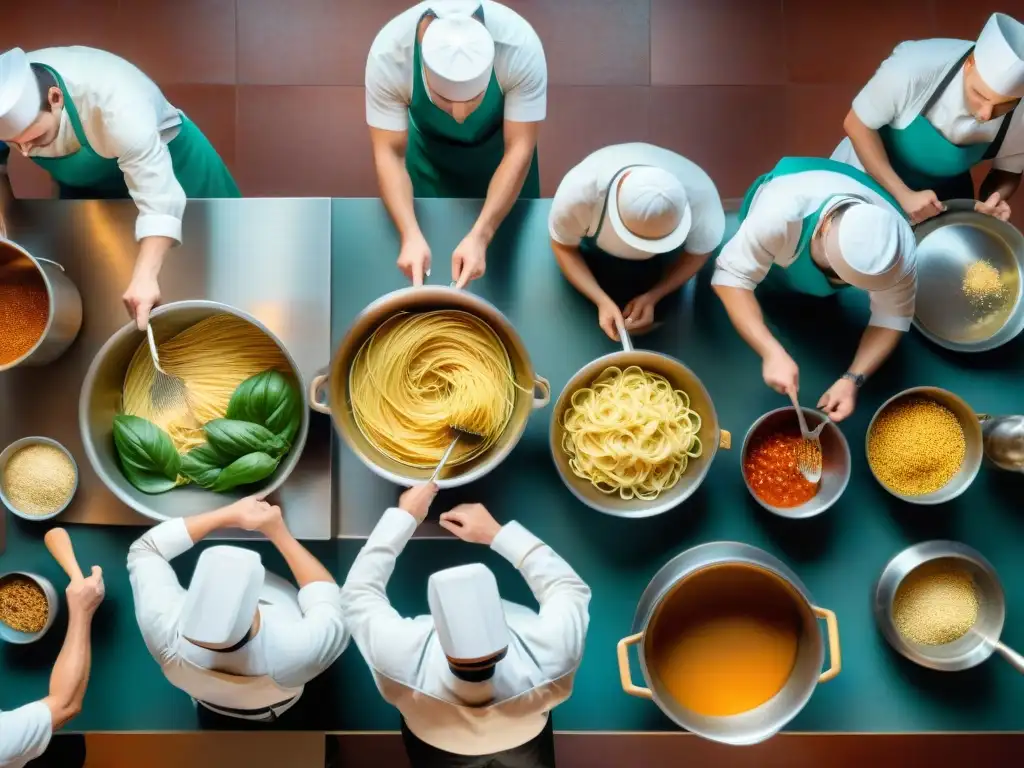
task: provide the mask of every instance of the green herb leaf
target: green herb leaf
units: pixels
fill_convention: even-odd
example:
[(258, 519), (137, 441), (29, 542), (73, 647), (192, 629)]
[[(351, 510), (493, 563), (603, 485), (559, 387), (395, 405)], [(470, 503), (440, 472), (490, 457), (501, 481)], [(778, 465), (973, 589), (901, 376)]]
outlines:
[(177, 480), (167, 478), (161, 475), (140, 471), (128, 465), (122, 464), (122, 471), (126, 479), (136, 488), (145, 494), (160, 494), (177, 487)]
[(234, 419), (217, 419), (207, 423), (204, 428), (209, 445), (225, 457), (229, 462), (251, 453), (262, 452), (278, 458), (288, 451), (288, 447), (284, 440), (260, 424)]
[(277, 468), (279, 459), (262, 452), (253, 452), (241, 457), (222, 470), (210, 489), (215, 492), (222, 493), (242, 485), (246, 485), (258, 482), (270, 476)]
[(227, 410), (227, 418), (252, 422), (266, 427), (273, 433), (282, 437), (289, 446), (297, 433), (302, 413), (302, 399), (296, 386), (286, 375), (274, 370), (269, 370), (251, 377), (239, 385), (232, 397)]
[(125, 414), (120, 414), (115, 417), (113, 424), (113, 433), (115, 445), (124, 471), (130, 482), (139, 487), (129, 475), (129, 471), (136, 475), (154, 475), (175, 483), (179, 474), (181, 459), (167, 433), (148, 420)]
[(203, 488), (211, 488), (216, 481), (223, 467), (231, 463), (231, 459), (227, 458), (208, 443), (206, 443), (190, 451), (182, 457), (180, 473)]

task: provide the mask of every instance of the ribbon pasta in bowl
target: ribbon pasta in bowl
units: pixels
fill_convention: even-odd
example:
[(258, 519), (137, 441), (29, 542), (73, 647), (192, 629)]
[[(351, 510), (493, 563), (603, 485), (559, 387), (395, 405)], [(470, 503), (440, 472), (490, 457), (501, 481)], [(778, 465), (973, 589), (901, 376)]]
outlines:
[(636, 518), (657, 515), (680, 504), (694, 492), (703, 479), (719, 446), (729, 448), (730, 433), (720, 430), (711, 398), (696, 375), (679, 361), (660, 353), (633, 349), (629, 336), (620, 328), (624, 350), (603, 356), (585, 366), (566, 384), (553, 409), (550, 438), (555, 465), (569, 490), (591, 508), (610, 515)]

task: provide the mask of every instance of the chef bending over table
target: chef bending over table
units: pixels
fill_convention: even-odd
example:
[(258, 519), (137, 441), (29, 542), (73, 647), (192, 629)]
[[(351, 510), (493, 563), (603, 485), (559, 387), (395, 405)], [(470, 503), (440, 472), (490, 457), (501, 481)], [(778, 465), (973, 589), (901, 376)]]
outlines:
[[(136, 616), (146, 645), (171, 683), (190, 695), (199, 706), (220, 716), (271, 723), (297, 703), (305, 684), (327, 669), (346, 647), (350, 638), (343, 622), (339, 587), (324, 566), (293, 537), (284, 523), (280, 509), (252, 496), (217, 511), (165, 521), (148, 531), (130, 547), (127, 564), (134, 597)], [(226, 527), (262, 532), (281, 553), (300, 589), (264, 569), (258, 552), (234, 546), (213, 546), (201, 552), (188, 590), (182, 588), (169, 562), (215, 531)]]
[[(870, 293), (871, 318), (849, 367), (816, 403), (836, 422), (852, 414), (860, 386), (890, 355), (912, 323), (917, 289), (916, 246), (913, 231), (898, 204), (873, 178), (852, 166), (829, 159), (787, 157), (780, 160), (773, 171), (757, 179), (746, 195), (739, 213), (740, 228), (717, 256), (712, 283), (738, 333), (762, 357), (764, 382), (779, 393), (795, 395), (799, 389), (799, 367), (767, 326), (754, 290), (768, 278), (782, 289), (824, 298), (852, 285)], [(827, 329), (822, 329), (821, 344), (828, 344)]]
[(589, 617), (590, 589), (561, 557), (515, 521), (500, 526), (481, 504), (463, 504), (440, 516), (440, 524), (462, 540), (491, 547), (522, 573), (539, 604), (539, 612), (501, 599), (493, 572), (480, 563), (435, 571), (426, 585), (431, 615), (404, 619), (390, 604), (385, 590), (398, 558), (418, 525), (424, 521), (438, 487), (426, 483), (402, 493), (398, 507), (387, 509), (355, 560), (341, 591), (347, 622), (384, 698), (398, 709), (402, 717), (402, 735), (413, 768), (443, 766), (512, 768), (554, 766), (554, 747), (550, 711), (569, 697), (583, 652)]

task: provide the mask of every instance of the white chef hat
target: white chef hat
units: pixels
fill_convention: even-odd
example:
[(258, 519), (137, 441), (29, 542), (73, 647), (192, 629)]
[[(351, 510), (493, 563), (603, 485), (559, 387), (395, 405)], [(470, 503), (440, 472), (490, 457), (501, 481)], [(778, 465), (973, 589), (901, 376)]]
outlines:
[(435, 19), (428, 26), (421, 43), (422, 61), (430, 76), (430, 87), (445, 99), (455, 102), (471, 101), (485, 91), (490, 80), (495, 54), (494, 40), (482, 22), (469, 15), (456, 14)]
[(20, 48), (14, 48), (0, 55), (0, 140), (17, 137), (27, 129), (38, 116), (40, 104), (39, 87), (26, 53)]
[(838, 224), (838, 249), (826, 249), (826, 255), (831, 266), (839, 277), (848, 284), (869, 291), (883, 291), (895, 285), (905, 275), (904, 262), (914, 257), (915, 245), (912, 230), (903, 218), (892, 207), (873, 204), (861, 198), (839, 195), (829, 202), (825, 212), (847, 205)]
[(653, 166), (631, 166), (620, 171), (612, 181), (607, 207), (608, 219), (616, 235), (627, 245), (640, 251), (654, 255), (674, 250), (683, 244), (691, 228), (692, 214), (685, 188), (676, 176), (661, 168)]
[(492, 572), (483, 564), (469, 564), (439, 571), (431, 575), (428, 581), (428, 601), (441, 647), (455, 673), (460, 668), (469, 670), (492, 667), (502, 657), (508, 646), (510, 637), (496, 580)]
[(982, 79), (991, 89), (1004, 96), (1019, 98), (1024, 96), (1024, 25), (1006, 14), (994, 13), (989, 19), (979, 36), (974, 52), (974, 57), (978, 72)]
[(215, 546), (203, 551), (198, 560), (186, 597), (180, 618), (180, 633), (188, 640), (208, 646), (227, 648), (242, 640), (252, 625), (264, 581), (265, 571), (259, 554), (251, 550), (230, 546)]

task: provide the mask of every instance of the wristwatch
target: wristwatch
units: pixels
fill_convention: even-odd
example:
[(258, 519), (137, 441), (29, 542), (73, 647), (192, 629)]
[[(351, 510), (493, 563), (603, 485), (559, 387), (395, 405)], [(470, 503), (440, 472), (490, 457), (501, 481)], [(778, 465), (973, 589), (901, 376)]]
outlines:
[(846, 379), (852, 381), (859, 390), (865, 382), (867, 377), (863, 374), (859, 374), (848, 371), (841, 376), (842, 379)]

